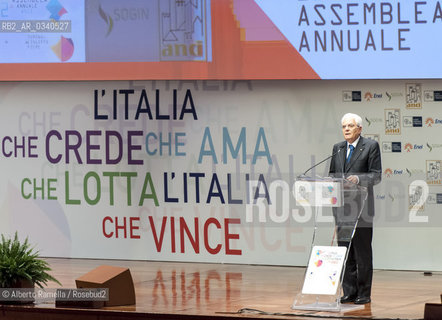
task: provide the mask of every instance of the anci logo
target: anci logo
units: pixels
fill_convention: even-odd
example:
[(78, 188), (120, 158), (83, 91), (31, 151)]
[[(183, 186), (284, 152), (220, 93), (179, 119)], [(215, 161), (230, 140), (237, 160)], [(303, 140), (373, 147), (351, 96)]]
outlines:
[(427, 183), (429, 184), (436, 185), (440, 185), (442, 184), (441, 175), (441, 166), (442, 160), (426, 160), (426, 169)]
[(421, 150), (423, 149), (423, 145), (419, 145), (415, 144), (414, 145), (410, 143), (406, 143), (404, 147), (404, 150), (408, 152), (410, 152), (412, 150)]
[(422, 85), (419, 83), (407, 83), (406, 86), (406, 108), (409, 109), (421, 109), (422, 107)]
[(390, 135), (400, 135), (401, 133), (400, 109), (385, 109), (385, 134)]
[[(418, 185), (414, 185), (410, 184), (408, 190), (409, 188), (409, 210), (413, 209), (411, 208), (416, 208), (416, 206), (422, 197), (424, 192), (422, 186)], [(424, 211), (424, 206), (423, 204), (419, 206), (417, 208), (418, 211)]]

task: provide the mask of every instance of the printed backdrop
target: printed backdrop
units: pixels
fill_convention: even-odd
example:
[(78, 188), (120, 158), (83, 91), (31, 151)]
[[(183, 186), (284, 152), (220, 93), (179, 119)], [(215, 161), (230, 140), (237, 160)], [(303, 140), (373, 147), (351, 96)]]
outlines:
[[(442, 155), (440, 104), (442, 100), (442, 81), (294, 81), (149, 81), (127, 82), (2, 83), (0, 87), (1, 135), (0, 232), (12, 235), (16, 230), (22, 238), (28, 236), (44, 256), (59, 257), (189, 261), (300, 266), (307, 264), (312, 234), (313, 220), (307, 211), (296, 206), (291, 188), (296, 177), (331, 154), (333, 144), (343, 139), (339, 121), (345, 112), (356, 112), (364, 118), (363, 135), (379, 142), (382, 150), (383, 180), (375, 189), (376, 207), (374, 250), (376, 268), (419, 270), (441, 270), (442, 258), (440, 246), (442, 191), (441, 167)], [(328, 161), (308, 172), (312, 176), (327, 176)]]

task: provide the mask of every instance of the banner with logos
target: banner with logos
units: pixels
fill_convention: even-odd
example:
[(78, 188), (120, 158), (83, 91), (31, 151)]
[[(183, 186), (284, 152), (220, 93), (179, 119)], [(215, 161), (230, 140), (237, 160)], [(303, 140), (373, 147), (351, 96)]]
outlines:
[(127, 0), (41, 0), (1, 0), (0, 8), (0, 80), (115, 80), (246, 79), (438, 79), (442, 72), (437, 53), (442, 51), (442, 45), (435, 37), (442, 23), (442, 6), (439, 0), (416, 1), (396, 0), (388, 2), (369, 0), (360, 1), (288, 0)]
[[(294, 185), (296, 177), (331, 154), (333, 144), (343, 140), (340, 119), (347, 112), (359, 113), (364, 120), (362, 134), (379, 142), (382, 152), (383, 180), (375, 189), (376, 212), (374, 242), (375, 268), (441, 270), (442, 260), (439, 237), (442, 227), (442, 184), (441, 171), (442, 153), (440, 112), (442, 80), (415, 81), (342, 81), (328, 82), (268, 81), (165, 81), (75, 82), (46, 83), (42, 82), (4, 83), (0, 86), (1, 132), (0, 232), (12, 235), (16, 231), (36, 245), (44, 256), (61, 257), (210, 262), (287, 265), (306, 265), (309, 255), (315, 211), (296, 204)], [(328, 176), (328, 161), (309, 171), (310, 176)], [(322, 213), (321, 219), (334, 223), (329, 209)]]

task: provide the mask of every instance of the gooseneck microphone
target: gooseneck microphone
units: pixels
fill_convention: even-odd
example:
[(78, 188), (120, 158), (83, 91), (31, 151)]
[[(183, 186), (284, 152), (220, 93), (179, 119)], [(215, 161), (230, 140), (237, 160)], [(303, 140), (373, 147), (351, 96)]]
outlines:
[(305, 176), (307, 172), (308, 172), (314, 168), (319, 165), (336, 155), (339, 154), (344, 147), (340, 147), (336, 152), (317, 163), (316, 163), (311, 167), (306, 170), (303, 174), (298, 176), (299, 177)]

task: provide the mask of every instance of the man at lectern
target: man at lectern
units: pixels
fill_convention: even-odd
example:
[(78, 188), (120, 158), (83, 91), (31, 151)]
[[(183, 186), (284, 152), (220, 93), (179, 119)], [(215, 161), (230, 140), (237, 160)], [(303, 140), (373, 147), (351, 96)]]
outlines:
[(379, 144), (374, 140), (368, 139), (361, 136), (362, 128), (362, 120), (360, 116), (348, 112), (342, 117), (341, 124), (345, 141), (333, 145), (333, 153), (329, 173), (336, 178), (344, 178), (350, 182), (367, 188), (368, 196), (359, 219), (351, 244), (343, 239), (339, 229), (342, 224), (342, 217), (351, 215), (350, 209), (354, 210), (354, 206), (350, 205), (343, 208), (343, 213), (337, 214), (337, 209), (334, 214), (338, 230), (338, 245), (347, 245), (349, 249), (342, 286), (344, 294), (341, 298), (341, 303), (365, 304), (371, 302), (371, 289), (373, 269), (372, 260), (372, 242), (374, 207), (373, 186), (381, 181), (382, 170)]

